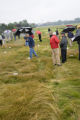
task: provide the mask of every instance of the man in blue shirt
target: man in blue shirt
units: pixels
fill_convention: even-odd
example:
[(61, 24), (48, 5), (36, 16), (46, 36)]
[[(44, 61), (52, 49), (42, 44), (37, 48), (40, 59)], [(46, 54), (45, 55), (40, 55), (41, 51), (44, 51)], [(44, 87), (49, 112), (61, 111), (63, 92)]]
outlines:
[(32, 59), (32, 54), (34, 54), (37, 58), (37, 55), (34, 49), (35, 44), (33, 38), (28, 35), (30, 34), (26, 34), (27, 39), (29, 44), (30, 52), (30, 59)]

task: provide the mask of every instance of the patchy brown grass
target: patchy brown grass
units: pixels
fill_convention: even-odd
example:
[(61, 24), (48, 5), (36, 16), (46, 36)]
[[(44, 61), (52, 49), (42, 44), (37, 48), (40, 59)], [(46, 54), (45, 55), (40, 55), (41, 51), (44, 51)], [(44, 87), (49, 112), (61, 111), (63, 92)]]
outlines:
[(42, 29), (44, 37), (43, 38), (43, 42), (41, 43), (38, 42), (37, 36), (35, 37), (36, 43), (35, 50), (39, 56), (39, 58), (32, 57), (34, 58), (32, 60), (28, 60), (29, 52), (29, 48), (24, 46), (24, 41), (23, 39), (15, 41), (16, 42), (12, 41), (2, 48), (0, 48), (0, 120), (78, 120), (80, 112), (80, 65), (80, 61), (78, 61), (78, 51), (76, 43), (74, 43), (73, 47), (68, 49), (68, 58), (66, 63), (60, 67), (52, 65), (51, 49), (49, 43), (49, 37), (47, 40), (47, 29), (44, 28)]

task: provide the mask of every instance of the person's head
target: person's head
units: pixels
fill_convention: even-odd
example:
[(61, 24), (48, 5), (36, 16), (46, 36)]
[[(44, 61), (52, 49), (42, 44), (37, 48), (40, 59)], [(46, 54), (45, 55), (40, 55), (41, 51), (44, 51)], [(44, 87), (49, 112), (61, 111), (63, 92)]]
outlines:
[(79, 26), (78, 24), (77, 29), (80, 29), (80, 25)]
[(27, 32), (26, 37), (29, 37), (29, 34)]
[(65, 33), (63, 32), (61, 33), (62, 37), (65, 36)]
[(50, 27), (49, 29), (48, 27), (48, 31), (51, 31)]
[(80, 27), (77, 28), (80, 29)]
[(53, 32), (53, 35), (56, 35), (56, 32)]

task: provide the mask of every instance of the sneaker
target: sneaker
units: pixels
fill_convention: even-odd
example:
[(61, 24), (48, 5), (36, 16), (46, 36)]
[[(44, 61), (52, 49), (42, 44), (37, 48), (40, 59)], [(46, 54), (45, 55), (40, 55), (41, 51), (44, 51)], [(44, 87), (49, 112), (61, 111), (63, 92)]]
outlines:
[(26, 59), (30, 60), (32, 58), (29, 57)]
[(57, 64), (59, 66), (63, 66), (61, 64)]

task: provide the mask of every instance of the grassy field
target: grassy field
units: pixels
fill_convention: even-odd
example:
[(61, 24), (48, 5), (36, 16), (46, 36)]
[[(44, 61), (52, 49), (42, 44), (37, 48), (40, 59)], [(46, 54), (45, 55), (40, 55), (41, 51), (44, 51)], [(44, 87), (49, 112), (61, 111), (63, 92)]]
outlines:
[(42, 39), (43, 37), (43, 42), (39, 43), (37, 36), (35, 36), (35, 44), (36, 42), (35, 50), (39, 56), (38, 58), (33, 57), (32, 61), (28, 59), (29, 55), (29, 48), (25, 46), (24, 45), (24, 41), (23, 39), (11, 42), (6, 44), (7, 45), (1, 48), (0, 46), (0, 120), (80, 120), (80, 61), (78, 61), (78, 47), (76, 43), (73, 43), (73, 47), (71, 48), (69, 47), (68, 51), (67, 62), (60, 67), (52, 65), (52, 58), (51, 49), (49, 43), (49, 39), (47, 33), (47, 28), (40, 28), (43, 34)]

